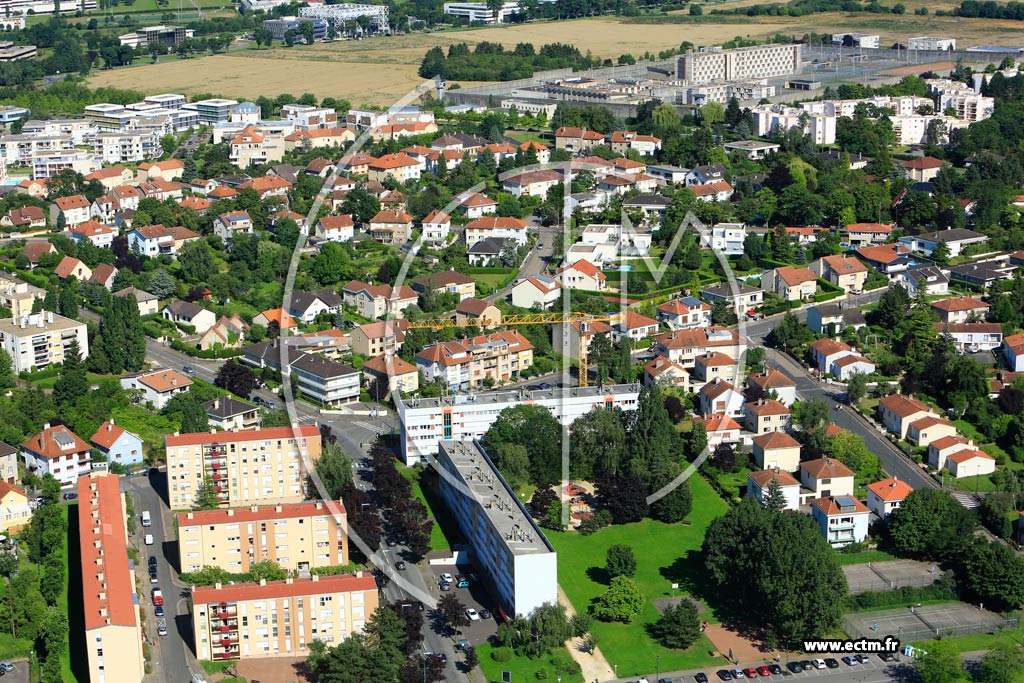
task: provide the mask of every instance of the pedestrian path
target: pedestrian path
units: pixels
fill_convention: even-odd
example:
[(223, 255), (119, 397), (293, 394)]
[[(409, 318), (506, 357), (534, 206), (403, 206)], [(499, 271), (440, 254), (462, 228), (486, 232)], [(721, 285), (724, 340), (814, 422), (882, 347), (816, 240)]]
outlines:
[[(583, 679), (587, 682), (596, 681), (605, 681), (614, 679), (614, 671), (602, 653), (599, 647), (592, 652), (586, 649), (583, 638), (574, 637), (565, 642), (571, 656), (581, 666)], [(558, 589), (558, 602), (566, 608), (567, 617), (571, 619), (575, 614), (574, 608), (559, 584)]]

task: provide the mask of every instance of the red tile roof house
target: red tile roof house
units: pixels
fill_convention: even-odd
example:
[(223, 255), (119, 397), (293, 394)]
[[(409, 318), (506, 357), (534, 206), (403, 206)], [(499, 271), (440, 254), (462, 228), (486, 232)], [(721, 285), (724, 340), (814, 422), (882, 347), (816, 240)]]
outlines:
[(102, 423), (90, 441), (107, 458), (108, 462), (115, 462), (126, 467), (143, 462), (143, 441), (139, 436), (115, 424), (113, 420), (109, 420)]
[(347, 214), (333, 215), (323, 216), (318, 219), (314, 229), (314, 236), (319, 240), (323, 241), (344, 242), (353, 239), (354, 235), (354, 222), (351, 216)]
[(761, 285), (764, 290), (774, 292), (787, 301), (797, 301), (809, 299), (817, 294), (817, 275), (808, 268), (798, 268), (791, 266), (785, 266), (764, 272), (761, 279)]
[(896, 510), (913, 490), (907, 483), (894, 477), (889, 478), (867, 485), (868, 493), (867, 502), (868, 508), (880, 518), (884, 520)]
[(369, 220), (368, 231), (375, 240), (387, 245), (402, 245), (410, 239), (412, 232), (412, 217), (405, 213), (391, 210), (382, 210)]
[(74, 484), (79, 477), (91, 471), (90, 456), (90, 446), (66, 426), (58, 424), (54, 426), (48, 426), (39, 433), (26, 440), (21, 446), (22, 452), (27, 468), (38, 476), (49, 473), (64, 486)]
[(83, 263), (78, 259), (66, 255), (60, 262), (54, 270), (54, 274), (63, 280), (74, 277), (80, 282), (85, 283), (92, 275), (92, 271)]
[(767, 505), (769, 491), (773, 485), (777, 485), (781, 490), (785, 503), (783, 510), (797, 511), (800, 506), (800, 484), (791, 474), (783, 470), (776, 468), (748, 472), (747, 496), (755, 499), (763, 506)]
[(41, 228), (46, 226), (46, 217), (44, 212), (41, 208), (34, 206), (25, 206), (11, 210), (0, 219), (0, 226), (7, 227), (22, 228)]
[(120, 382), (122, 387), (127, 390), (136, 390), (141, 392), (142, 400), (152, 404), (154, 408), (160, 410), (164, 408), (172, 397), (186, 392), (192, 384), (192, 380), (172, 369), (157, 369), (149, 371), (137, 373), (121, 378)]
[(913, 182), (931, 182), (937, 175), (939, 170), (945, 166), (947, 162), (931, 157), (926, 156), (905, 161), (896, 162), (903, 167), (906, 177)]
[(65, 224), (70, 227), (86, 222), (90, 219), (91, 204), (82, 194), (56, 198), (53, 202), (64, 219)]
[(114, 280), (118, 272), (117, 268), (111, 264), (99, 263), (88, 281), (93, 284), (97, 284), (108, 290), (112, 290)]
[(918, 419), (928, 416), (936, 417), (935, 413), (927, 405), (916, 399), (902, 394), (895, 394), (884, 397), (879, 403), (878, 410), (881, 421), (888, 431), (898, 435), (900, 439), (906, 438), (910, 425)]
[(694, 424), (703, 423), (706, 431), (709, 447), (713, 448), (722, 443), (728, 443), (735, 444), (740, 442), (741, 425), (733, 418), (723, 413), (717, 413), (712, 415), (692, 417)]
[(973, 297), (961, 296), (953, 298), (931, 302), (931, 308), (937, 312), (942, 322), (949, 323), (965, 323), (973, 319), (983, 320), (989, 309), (989, 304)]
[(790, 426), (791, 416), (789, 409), (780, 402), (770, 399), (761, 399), (756, 402), (749, 402), (744, 405), (744, 423), (747, 429), (756, 435), (768, 432), (785, 430)]

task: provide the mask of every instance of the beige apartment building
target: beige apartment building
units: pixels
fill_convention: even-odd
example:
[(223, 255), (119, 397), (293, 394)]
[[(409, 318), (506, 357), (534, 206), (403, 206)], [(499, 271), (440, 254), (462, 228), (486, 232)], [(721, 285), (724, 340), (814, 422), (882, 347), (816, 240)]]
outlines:
[(82, 583), (82, 599), (84, 610), (85, 641), (90, 683), (139, 683), (145, 675), (140, 612), (134, 575), (130, 568), (127, 550), (126, 510), (117, 476), (91, 475), (79, 479), (77, 484)]
[(517, 379), (522, 371), (530, 367), (533, 359), (533, 346), (518, 330), (506, 330), (464, 339), (438, 343), (428, 347), (416, 354), (416, 364), (427, 382), (440, 381), (453, 390), (476, 388), (485, 386), (489, 383), (500, 384)]
[(45, 298), (45, 290), (18, 279), (5, 277), (0, 277), (0, 305), (10, 309), (14, 319), (31, 314), (35, 300)]
[(304, 478), (307, 470), (320, 456), (322, 443), (318, 428), (314, 424), (295, 427), (278, 427), (237, 432), (210, 432), (179, 434), (164, 437), (169, 481), (169, 505), (174, 510), (193, 508), (199, 487), (206, 481), (214, 488), (222, 506), (229, 507), (261, 503), (273, 505), (303, 502), (305, 498)]
[(289, 570), (303, 570), (348, 564), (347, 515), (342, 502), (310, 501), (296, 504), (185, 512), (177, 514), (179, 555), (183, 573), (197, 571), (206, 566), (215, 566), (232, 573), (247, 573), (252, 565), (265, 560), (270, 560)]
[(216, 661), (286, 656), (303, 657), (308, 654), (307, 645), (314, 640), (336, 645), (355, 633), (361, 633), (367, 620), (378, 607), (378, 590), (373, 576), (360, 571), (353, 574), (293, 579), (281, 581), (253, 583), (192, 588), (192, 614), (196, 656), (200, 659)]

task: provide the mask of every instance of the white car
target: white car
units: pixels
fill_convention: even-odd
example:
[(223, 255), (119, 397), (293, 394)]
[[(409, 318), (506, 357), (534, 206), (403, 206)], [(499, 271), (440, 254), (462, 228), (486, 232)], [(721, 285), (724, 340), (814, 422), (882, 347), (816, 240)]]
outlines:
[(165, 625), (162, 625), (158, 626), (158, 635), (161, 637), (167, 636), (168, 632), (166, 627)]
[(825, 669), (827, 665), (823, 659), (819, 658), (813, 660), (813, 666), (817, 669)]
[(471, 621), (475, 621), (480, 620), (480, 616), (476, 610), (472, 608), (466, 609), (466, 615)]
[(149, 534), (146, 534), (144, 538), (145, 538), (145, 543), (147, 546), (155, 544), (154, 543), (154, 539), (153, 535)]
[(440, 576), (440, 581), (443, 583), (452, 583), (454, 579), (450, 573), (442, 573)]

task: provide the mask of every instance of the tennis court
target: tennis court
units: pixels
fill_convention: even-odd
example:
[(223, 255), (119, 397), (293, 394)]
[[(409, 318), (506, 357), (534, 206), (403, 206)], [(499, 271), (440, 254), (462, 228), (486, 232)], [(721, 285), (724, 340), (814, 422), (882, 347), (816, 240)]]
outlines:
[(1001, 627), (1016, 627), (1017, 618), (1006, 619), (995, 613), (961, 602), (950, 602), (935, 605), (915, 606), (845, 615), (844, 620), (845, 631), (852, 637), (875, 638), (894, 636), (905, 642), (944, 636), (991, 632)]
[(909, 560), (892, 560), (894, 561), (876, 562), (844, 566), (843, 570), (846, 577), (850, 593), (855, 595), (868, 592), (880, 592), (893, 590), (904, 587), (923, 587), (931, 585), (941, 576), (942, 570), (932, 563)]

